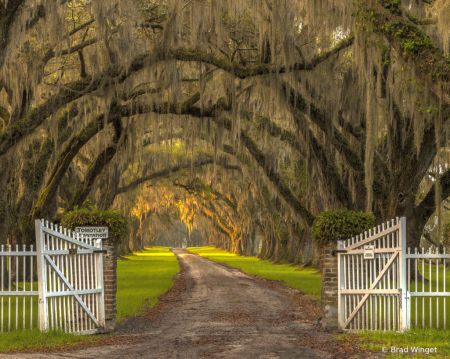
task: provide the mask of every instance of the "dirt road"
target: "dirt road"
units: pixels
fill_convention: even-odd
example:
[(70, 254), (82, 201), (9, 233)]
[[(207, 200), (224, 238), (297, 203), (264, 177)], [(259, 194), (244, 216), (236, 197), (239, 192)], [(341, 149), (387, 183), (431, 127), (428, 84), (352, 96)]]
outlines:
[(29, 354), (0, 355), (0, 358), (84, 358), (165, 358), (286, 358), (333, 358), (335, 354), (306, 346), (302, 344), (302, 339), (313, 334), (320, 327), (305, 320), (301, 307), (295, 306), (289, 298), (277, 290), (271, 289), (238, 270), (226, 267), (181, 250), (173, 250), (186, 270), (186, 275), (190, 283), (187, 290), (177, 302), (165, 308), (163, 312), (154, 319), (139, 319), (127, 330), (148, 334), (148, 338), (132, 345), (121, 345), (90, 348), (66, 353), (42, 354), (37, 353)]

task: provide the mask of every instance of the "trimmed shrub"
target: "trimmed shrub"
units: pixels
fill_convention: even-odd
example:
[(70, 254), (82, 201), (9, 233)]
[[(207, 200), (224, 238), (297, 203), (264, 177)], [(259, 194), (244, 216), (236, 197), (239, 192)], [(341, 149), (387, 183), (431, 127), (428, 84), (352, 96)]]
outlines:
[(314, 241), (323, 246), (331, 242), (341, 240), (346, 240), (375, 226), (376, 218), (372, 213), (365, 213), (361, 211), (357, 212), (346, 209), (332, 211), (330, 210), (323, 212), (316, 216), (315, 220), (312, 227), (312, 235)]
[(92, 206), (88, 208), (83, 208), (79, 209), (77, 205), (73, 211), (64, 214), (61, 220), (61, 226), (74, 230), (75, 226), (109, 226), (110, 234), (109, 240), (118, 244), (120, 244), (129, 234), (129, 225), (127, 220), (120, 212), (112, 210), (100, 211), (96, 207)]

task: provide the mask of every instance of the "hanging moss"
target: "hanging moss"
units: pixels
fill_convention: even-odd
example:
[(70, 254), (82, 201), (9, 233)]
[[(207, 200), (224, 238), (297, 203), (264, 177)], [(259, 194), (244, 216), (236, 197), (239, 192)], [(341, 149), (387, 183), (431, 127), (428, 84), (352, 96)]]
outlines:
[(212, 190), (210, 186), (204, 183), (204, 182), (201, 178), (197, 177), (196, 177), (191, 181), (190, 186), (201, 196), (205, 196), (209, 201), (212, 197)]
[(314, 241), (321, 245), (325, 245), (340, 240), (346, 240), (375, 226), (375, 216), (371, 213), (365, 213), (361, 211), (350, 211), (346, 209), (333, 211), (331, 210), (325, 211), (316, 216), (315, 220), (312, 227), (312, 233)]
[(446, 247), (450, 245), (450, 222), (449, 222), (444, 226), (443, 235), (442, 233), (443, 241), (442, 243), (444, 247)]
[(422, 30), (417, 27), (408, 25), (401, 16), (403, 12), (400, 8), (400, 1), (396, 0), (390, 0), (381, 5), (393, 15), (388, 16), (378, 9), (369, 8), (363, 5), (358, 13), (360, 18), (365, 16), (372, 21), (374, 32), (380, 31), (384, 33), (389, 40), (397, 42), (403, 52), (403, 56), (405, 60), (412, 58), (415, 64), (417, 73), (424, 79), (432, 82), (443, 81), (448, 81), (450, 74), (450, 57), (444, 55), (440, 49), (434, 46), (433, 42), (429, 36)]
[(64, 214), (61, 220), (61, 225), (66, 228), (74, 230), (76, 226), (108, 226), (110, 230), (110, 235), (109, 240), (120, 245), (129, 234), (129, 224), (125, 216), (123, 216), (119, 211), (109, 210), (101, 211), (97, 208), (93, 206), (89, 206), (88, 208), (79, 208), (76, 206), (74, 210)]
[(0, 200), (0, 218), (4, 219), (7, 213), (7, 205), (5, 201), (1, 199)]
[(276, 211), (275, 204), (270, 197), (270, 194), (268, 188), (264, 185), (262, 188), (262, 195), (265, 202), (265, 206), (269, 212), (273, 219), (274, 225), (278, 228), (279, 223), (281, 218), (279, 213)]
[(279, 238), (280, 242), (283, 246), (286, 245), (290, 234), (289, 235), (289, 230), (285, 221), (281, 221), (279, 226), (277, 228), (277, 234)]
[(48, 160), (50, 157), (54, 149), (54, 143), (50, 136), (43, 143), (38, 157), (35, 165), (34, 172), (34, 190), (38, 190), (42, 183), (44, 179), (45, 172), (47, 169), (48, 164)]
[(48, 161), (54, 149), (54, 144), (52, 139), (48, 137), (41, 143), (36, 141), (28, 150), (24, 152), (24, 157), (26, 160), (26, 164), (22, 170), (22, 177), (25, 183), (27, 190), (38, 190), (42, 183), (46, 169), (47, 169)]

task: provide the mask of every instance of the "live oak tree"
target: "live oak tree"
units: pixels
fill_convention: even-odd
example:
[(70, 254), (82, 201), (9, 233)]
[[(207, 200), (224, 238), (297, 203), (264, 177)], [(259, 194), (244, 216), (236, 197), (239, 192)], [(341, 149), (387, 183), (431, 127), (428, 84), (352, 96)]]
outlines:
[(135, 230), (154, 234), (164, 226), (172, 227), (174, 219), (182, 219), (190, 230), (198, 224), (208, 238), (238, 253), (255, 254), (256, 236), (262, 240), (261, 258), (305, 263), (314, 255), (310, 231), (316, 215), (324, 210), (345, 208), (375, 213), (378, 223), (399, 216), (406, 216), (408, 245), (418, 246), (424, 227), (432, 216), (440, 217), (441, 203), (450, 195), (447, 142), (449, 106), (449, 25), (450, 1), (350, 0), (309, 1), (225, 0), (149, 1), (7, 0), (0, 7), (0, 163), (0, 243), (32, 243), (33, 219), (43, 217), (58, 220), (61, 213), (82, 205), (88, 197), (101, 208), (115, 207), (134, 217)]

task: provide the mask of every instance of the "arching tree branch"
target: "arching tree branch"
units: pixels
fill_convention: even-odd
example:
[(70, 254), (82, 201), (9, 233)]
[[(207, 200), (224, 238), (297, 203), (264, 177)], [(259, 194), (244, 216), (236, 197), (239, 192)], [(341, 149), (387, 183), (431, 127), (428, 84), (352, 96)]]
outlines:
[[(84, 41), (77, 45), (75, 45), (67, 49), (63, 49), (59, 54), (60, 55), (67, 55), (75, 53), (79, 51), (80, 51), (86, 47), (96, 43), (101, 40), (96, 37), (92, 38)], [(56, 56), (56, 51), (55, 53), (54, 49), (49, 49), (41, 60), (41, 64), (43, 68), (46, 64), (47, 64), (49, 60)], [(111, 30), (111, 35), (114, 34), (118, 32), (118, 28), (114, 28), (116, 29)]]
[[(354, 40), (354, 36), (349, 36), (347, 39), (343, 40), (336, 46), (333, 49), (316, 56), (310, 62), (299, 62), (287, 67), (283, 65), (271, 65), (263, 64), (252, 67), (244, 66), (238, 63), (231, 62), (222, 58), (218, 58), (213, 54), (197, 49), (190, 50), (182, 48), (176, 50), (170, 53), (168, 57), (181, 61), (197, 61), (212, 65), (223, 70), (233, 74), (237, 77), (241, 79), (273, 73), (277, 73), (280, 74), (295, 71), (302, 71), (300, 70), (310, 71), (320, 64), (339, 52), (353, 44)], [(160, 61), (166, 58), (165, 54), (160, 53)]]
[[(429, 37), (420, 29), (412, 24), (409, 20), (402, 16), (404, 13), (400, 6), (399, 2), (391, 6), (388, 2), (380, 2), (374, 3), (372, 8), (367, 8), (367, 11), (371, 13), (372, 25), (379, 31), (384, 34), (386, 38), (389, 42), (405, 60), (411, 63), (415, 68), (415, 72), (420, 79), (428, 86), (435, 95), (439, 97), (448, 104), (450, 104), (450, 68), (447, 63), (447, 59), (439, 48), (435, 47)], [(418, 45), (413, 48), (407, 48), (408, 41), (403, 40), (413, 39)], [(439, 88), (438, 83), (443, 87), (442, 92)]]
[[(33, 211), (31, 219), (42, 217), (42, 213), (49, 205), (49, 203), (54, 197), (62, 179), (74, 157), (75, 157), (83, 146), (97, 133), (104, 128), (105, 124), (104, 115), (99, 115), (91, 121), (76, 135), (71, 139), (58, 156), (55, 164), (44, 189), (41, 194)], [(109, 115), (106, 122), (108, 124), (116, 120), (120, 120), (120, 116), (114, 111), (116, 108), (114, 103), (111, 107), (112, 110)]]
[(96, 178), (100, 175), (103, 170), (116, 154), (118, 149), (118, 143), (122, 135), (122, 122), (119, 118), (114, 121), (114, 125), (115, 133), (113, 139), (113, 144), (100, 153), (88, 170), (83, 181), (80, 185), (76, 190), (72, 198), (69, 203), (64, 212), (66, 213), (72, 210), (76, 206), (81, 206), (84, 202), (90, 193), (94, 184)]
[[(330, 192), (336, 195), (338, 200), (346, 207), (350, 209), (354, 208), (351, 198), (350, 191), (342, 182), (337, 169), (332, 161), (317, 140), (311, 130), (307, 129), (310, 139), (309, 143), (310, 149), (314, 156), (317, 160), (322, 172), (326, 186), (325, 187), (330, 190)], [(249, 111), (241, 111), (241, 116), (250, 119), (256, 118), (256, 121), (265, 125), (272, 136), (277, 137), (282, 141), (288, 144), (299, 151), (305, 159), (307, 157), (305, 149), (301, 145), (298, 137), (293, 133), (278, 126), (268, 118), (260, 115), (253, 115), (253, 112)], [(297, 118), (295, 118), (296, 122), (301, 121)]]

